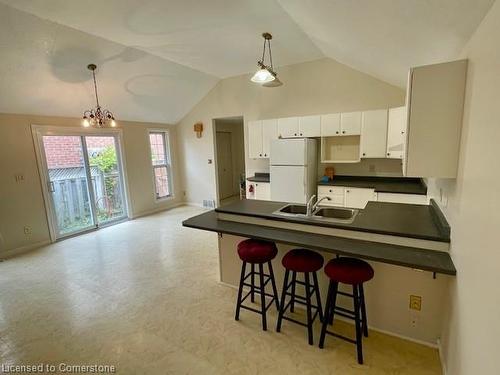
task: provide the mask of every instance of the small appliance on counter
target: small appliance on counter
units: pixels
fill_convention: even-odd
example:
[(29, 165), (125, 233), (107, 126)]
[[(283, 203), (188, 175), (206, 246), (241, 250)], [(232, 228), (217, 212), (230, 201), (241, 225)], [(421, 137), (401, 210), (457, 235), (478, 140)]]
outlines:
[(298, 139), (279, 139), (271, 142), (270, 172), (271, 194), (271, 200), (276, 201), (299, 203), (306, 203), (316, 190), (317, 176), (317, 144), (316, 139), (300, 138)]

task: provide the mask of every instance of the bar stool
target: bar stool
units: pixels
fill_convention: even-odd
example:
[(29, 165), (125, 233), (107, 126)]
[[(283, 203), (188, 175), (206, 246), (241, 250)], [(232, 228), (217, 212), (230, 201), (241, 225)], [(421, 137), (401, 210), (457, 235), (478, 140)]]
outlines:
[[(357, 348), (357, 359), (359, 364), (363, 364), (362, 341), (362, 332), (365, 337), (368, 337), (367, 320), (363, 284), (373, 278), (374, 274), (373, 268), (365, 261), (358, 259), (345, 257), (330, 260), (323, 270), (330, 280), (322, 327), (319, 346), (320, 348), (324, 348), (325, 334), (329, 334), (355, 344)], [(356, 340), (326, 330), (328, 323), (333, 324), (334, 315), (335, 313), (341, 316), (355, 320)], [(338, 294), (354, 298), (353, 299), (354, 310), (352, 311), (335, 305)], [(353, 294), (338, 291), (338, 284), (341, 283), (352, 285)]]
[[(325, 259), (319, 254), (313, 251), (305, 249), (292, 249), (282, 258), (282, 263), (285, 269), (285, 274), (276, 331), (280, 332), (283, 319), (305, 326), (308, 330), (308, 340), (310, 345), (313, 345), (313, 324), (318, 314), (320, 321), (323, 321), (323, 315), (316, 271), (322, 268)], [(294, 312), (294, 303), (302, 304), (306, 306), (307, 316), (307, 322), (304, 323), (284, 315), (288, 308), (290, 308), (290, 312)], [(296, 284), (303, 285), (305, 289), (305, 296), (300, 296), (296, 294)], [(298, 281), (296, 276), (297, 272), (304, 273), (304, 282)], [(316, 297), (316, 305), (312, 305), (311, 299), (314, 293)], [(285, 306), (286, 296), (290, 296), (290, 301)], [(288, 283), (290, 272), (292, 272), (292, 280), (290, 284)], [(310, 274), (312, 274), (313, 283), (311, 286)], [(316, 309), (314, 316), (312, 314), (312, 308)], [(287, 291), (291, 288), (291, 292)]]
[[(237, 249), (239, 257), (243, 261), (241, 271), (236, 310), (235, 316), (235, 320), (239, 320), (240, 309), (243, 308), (257, 313), (262, 316), (262, 327), (265, 332), (267, 329), (267, 322), (266, 313), (270, 306), (275, 302), (277, 308), (279, 311), (279, 303), (277, 290), (273, 271), (271, 261), (277, 254), (277, 247), (273, 242), (251, 239), (247, 239), (238, 244)], [(241, 304), (250, 296), (251, 302), (255, 302), (255, 294), (260, 294), (261, 300), (261, 305), (260, 310)], [(273, 294), (269, 294), (265, 292), (265, 288), (269, 281), (271, 282)], [(242, 298), (244, 286), (250, 287), (250, 291)], [(268, 264), (269, 274), (264, 274), (264, 263)], [(251, 265), (251, 269), (249, 273), (245, 275), (247, 263)], [(267, 306), (265, 296), (272, 297), (271, 302)], [(255, 276), (259, 276), (259, 283), (256, 287), (255, 280)], [(250, 277), (250, 284), (245, 281)], [(258, 265), (258, 272), (254, 269)]]

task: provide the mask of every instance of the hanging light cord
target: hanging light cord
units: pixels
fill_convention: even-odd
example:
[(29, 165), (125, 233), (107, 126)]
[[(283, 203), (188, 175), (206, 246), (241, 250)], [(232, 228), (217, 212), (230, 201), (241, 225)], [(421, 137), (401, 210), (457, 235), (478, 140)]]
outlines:
[(99, 107), (98, 95), (97, 91), (97, 87), (95, 75), (95, 70), (92, 70), (93, 76), (93, 80), (94, 84), (95, 92), (97, 107)]
[(268, 43), (269, 50), (269, 54), (270, 62), (271, 70), (275, 70), (273, 69), (272, 54), (271, 49), (270, 40), (266, 40)]

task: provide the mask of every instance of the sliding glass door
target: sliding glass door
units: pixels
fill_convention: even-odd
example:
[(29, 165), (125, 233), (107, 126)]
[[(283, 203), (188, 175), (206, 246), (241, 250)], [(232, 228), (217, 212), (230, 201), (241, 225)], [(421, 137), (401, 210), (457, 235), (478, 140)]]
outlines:
[(55, 237), (60, 238), (86, 231), (123, 219), (127, 217), (117, 135), (41, 135), (41, 143), (43, 159), (42, 163), (47, 181), (49, 215)]

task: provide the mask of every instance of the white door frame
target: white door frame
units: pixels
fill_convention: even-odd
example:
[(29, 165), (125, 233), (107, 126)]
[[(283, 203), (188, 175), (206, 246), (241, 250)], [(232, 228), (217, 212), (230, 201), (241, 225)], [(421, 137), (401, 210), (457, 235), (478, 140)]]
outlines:
[[(115, 140), (115, 146), (117, 149), (117, 160), (119, 171), (122, 177), (121, 179), (124, 203), (125, 205), (125, 216), (130, 220), (130, 198), (125, 157), (123, 150), (123, 133), (121, 129), (106, 129), (84, 128), (40, 125), (32, 124), (31, 128), (41, 185), (49, 231), (51, 242), (57, 241), (57, 224), (55, 221), (55, 214), (52, 203), (50, 205), (51, 195), (48, 188), (47, 181), (49, 180), (47, 164), (43, 144), (43, 136), (49, 135), (58, 136), (113, 136)], [(85, 145), (82, 144), (84, 158), (88, 161)], [(74, 234), (59, 237), (61, 239), (64, 237), (70, 237)], [(91, 228), (87, 231), (95, 230), (95, 228)], [(104, 227), (107, 225), (103, 225), (99, 227)], [(79, 234), (85, 231), (77, 233)]]

